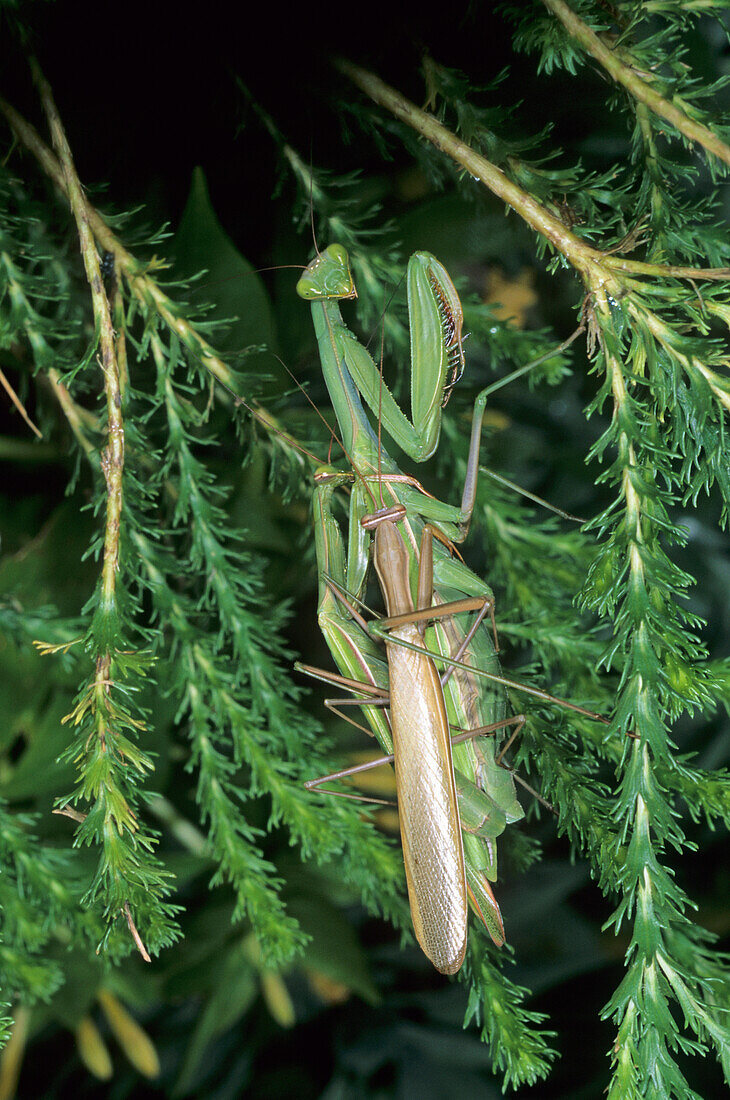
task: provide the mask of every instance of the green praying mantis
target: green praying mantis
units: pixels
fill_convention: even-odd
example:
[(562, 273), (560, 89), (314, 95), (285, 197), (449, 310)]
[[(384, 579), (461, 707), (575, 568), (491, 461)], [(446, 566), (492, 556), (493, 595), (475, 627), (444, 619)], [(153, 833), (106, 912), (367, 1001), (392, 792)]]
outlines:
[[(299, 664), (298, 669), (353, 693), (351, 698), (326, 700), (331, 709), (359, 705), (386, 756), (378, 761), (307, 782), (310, 789), (394, 758), (401, 836), (412, 921), (419, 944), (437, 969), (449, 975), (460, 970), (466, 951), (468, 908), (472, 909), (499, 947), (505, 942), (502, 917), (491, 887), (497, 876), (496, 839), (508, 825), (523, 817), (511, 771), (503, 765), (503, 754), (524, 723), (523, 715), (508, 716), (505, 686), (521, 687), (503, 677), (498, 664), (493, 592), (456, 554), (454, 544), (465, 539), (475, 502), (480, 438), (488, 390), (476, 397), (463, 498), (459, 507), (438, 500), (399, 468), (381, 444), (382, 429), (415, 461), (426, 461), (438, 446), (443, 405), (463, 369), (462, 308), (447, 270), (430, 253), (416, 252), (408, 262), (407, 280), (411, 351), (411, 422), (394, 399), (370, 355), (343, 323), (339, 302), (357, 297), (346, 249), (333, 243), (310, 263), (297, 285), (299, 295), (310, 302), (322, 367), (350, 469), (323, 467), (316, 472), (314, 498), (315, 540), (319, 577), (318, 621), (339, 671), (332, 673)], [(367, 623), (359, 610), (372, 551), (388, 617)], [(348, 549), (333, 510), (333, 495), (344, 486), (350, 489)], [(523, 690), (595, 718), (590, 712), (530, 687)], [(514, 727), (505, 748), (497, 751), (496, 734)], [(376, 436), (362, 402), (379, 422)], [(463, 616), (476, 613), (467, 630)]]

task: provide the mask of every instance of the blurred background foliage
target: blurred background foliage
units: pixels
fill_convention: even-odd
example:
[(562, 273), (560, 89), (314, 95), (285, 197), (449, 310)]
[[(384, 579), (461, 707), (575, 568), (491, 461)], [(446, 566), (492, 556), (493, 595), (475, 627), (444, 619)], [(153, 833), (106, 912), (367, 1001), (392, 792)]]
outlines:
[[(478, 387), (568, 337), (576, 325), (584, 291), (567, 265), (551, 264), (522, 222), (382, 117), (373, 123), (363, 99), (329, 65), (338, 54), (367, 65), (420, 104), (433, 89), (420, 70), (424, 52), (442, 66), (440, 94), (495, 161), (505, 158), (527, 192), (551, 198), (575, 233), (605, 244), (634, 229), (633, 192), (617, 169), (632, 158), (632, 131), (603, 72), (567, 47), (541, 4), (432, 13), (419, 8), (259, 12), (245, 35), (232, 17), (199, 11), (192, 25), (150, 5), (126, 5), (113, 34), (97, 40), (93, 5), (4, 4), (1, 95), (46, 134), (26, 60), (34, 52), (51, 84), (84, 187), (150, 278), (160, 280), (182, 317), (194, 316), (230, 372), (214, 382), (184, 339), (176, 342), (144, 304), (127, 314), (129, 507), (124, 630), (132, 647), (156, 663), (131, 671), (132, 705), (154, 772), (131, 792), (154, 849), (136, 884), (156, 883), (135, 917), (154, 961), (144, 963), (98, 878), (115, 863), (109, 838), (72, 846), (79, 823), (51, 813), (74, 792), (85, 742), (65, 723), (90, 666), (105, 491), (97, 470), (105, 417), (90, 304), (68, 208), (6, 128), (1, 249), (6, 279), (0, 366), (41, 434), (37, 441), (8, 398), (0, 411), (2, 538), (0, 594), (2, 996), (14, 1024), (0, 1064), (0, 1096), (130, 1096), (498, 1096), (494, 1049), (463, 1023), (468, 989), (435, 974), (413, 943), (379, 913), (407, 930), (393, 820), (386, 813), (373, 828), (354, 811), (303, 795), (301, 781), (327, 768), (324, 752), (354, 753), (362, 743), (321, 707), (322, 693), (288, 674), (294, 659), (330, 666), (317, 626), (307, 463), (238, 402), (240, 396), (324, 458), (327, 435), (282, 365), (326, 408), (309, 313), (295, 295), (296, 269), (312, 255), (312, 233), (351, 232), (360, 266), (359, 333), (372, 337), (385, 308), (387, 342), (399, 355), (404, 333), (398, 273), (412, 250), (431, 249), (456, 277), (467, 306), (469, 372), (453, 397), (439, 455), (421, 479), (452, 500), (467, 413)], [(532, 991), (524, 1009), (544, 1015), (558, 1057), (547, 1080), (530, 1080), (529, 1059), (513, 1077), (518, 1096), (589, 1098), (604, 1092), (616, 1027), (599, 1016), (621, 982), (631, 930), (601, 931), (613, 910), (561, 829), (523, 794), (527, 817), (500, 849), (499, 899), (508, 933), (507, 978)], [(492, 499), (467, 546), (470, 564), (494, 581), (508, 665), (609, 712), (618, 676), (592, 681), (607, 636), (573, 606), (594, 557), (592, 539), (484, 478)], [(572, 367), (507, 386), (490, 402), (482, 461), (518, 485), (579, 516), (592, 518), (610, 505), (613, 493), (587, 452), (611, 423), (609, 404), (585, 420), (601, 384), (580, 339), (571, 350)], [(726, 713), (730, 570), (719, 493), (672, 501), (671, 524), (687, 531), (671, 558), (696, 579), (685, 603), (713, 660), (715, 705), (678, 720), (672, 739), (702, 769), (723, 768), (728, 752)], [(667, 81), (683, 66), (706, 88), (728, 72), (725, 5), (654, 3), (635, 28), (636, 5), (573, 4), (587, 22), (661, 60)], [(675, 880), (698, 906), (697, 923), (726, 941), (730, 929), (726, 832), (676, 802), (689, 843), (670, 860)], [(727, 193), (718, 171), (675, 142), (660, 149), (684, 184), (687, 220), (711, 199), (718, 238), (726, 237)], [(676, 1057), (695, 1094), (635, 1076), (636, 1095), (718, 1096), (725, 1087), (713, 1058), (693, 1060), (688, 1045)], [(600, 797), (617, 782), (618, 757), (597, 747), (595, 777)], [(500, 525), (523, 533), (509, 561), (491, 552)], [(77, 428), (57, 399), (49, 369), (60, 372), (76, 402)], [(40, 312), (18, 335), (18, 284)], [(708, 260), (709, 231), (693, 262), (727, 266), (725, 244)], [(59, 646), (84, 635), (87, 643), (43, 657), (33, 640)], [(533, 785), (543, 786), (527, 744), (521, 764)], [(195, 688), (209, 700), (205, 719), (196, 714)], [(725, 787), (718, 786), (716, 817), (728, 812)], [(572, 736), (566, 719), (553, 717), (557, 735)], [(727, 91), (703, 106), (726, 111)]]

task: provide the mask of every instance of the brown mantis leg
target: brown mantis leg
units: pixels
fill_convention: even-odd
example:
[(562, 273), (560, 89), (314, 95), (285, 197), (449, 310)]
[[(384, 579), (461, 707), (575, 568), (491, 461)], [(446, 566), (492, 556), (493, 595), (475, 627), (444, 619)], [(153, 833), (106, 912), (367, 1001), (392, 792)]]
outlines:
[[(394, 756), (390, 754), (320, 777), (303, 782), (305, 789), (365, 802), (386, 805), (395, 805), (389, 801), (323, 789), (323, 784), (345, 778), (387, 764), (393, 764)], [(518, 725), (509, 741), (510, 745), (525, 723), (525, 716), (519, 715), (504, 719), (494, 724), (456, 734), (451, 737), (452, 746), (478, 737), (491, 735), (511, 725)]]
[[(407, 614), (379, 620), (379, 629), (386, 630), (412, 622), (425, 622), (475, 610), (479, 613), (451, 659), (459, 662), (486, 615), (490, 614), (496, 643), (497, 638), (494, 614), (494, 599), (490, 597), (470, 597), (433, 606), (432, 529), (427, 523), (422, 532), (418, 581), (417, 609)], [(385, 690), (375, 685), (344, 677), (338, 674), (297, 663), (296, 668), (319, 679), (371, 697), (371, 699), (327, 699), (324, 704), (341, 718), (372, 736), (371, 732), (339, 711), (338, 706), (388, 706), (388, 697)], [(487, 726), (459, 733), (451, 737), (452, 745), (479, 737), (490, 735), (510, 726), (516, 727), (498, 757), (497, 762), (511, 772), (518, 783), (554, 813), (553, 807), (503, 762), (504, 755), (524, 726), (525, 716), (517, 715)], [(392, 762), (394, 757), (390, 754), (313, 780), (306, 781), (304, 785), (306, 789), (380, 805), (393, 805), (390, 801), (324, 789), (323, 784), (347, 777)], [(362, 627), (367, 629), (367, 625), (346, 595), (335, 584), (327, 582), (331, 591), (356, 618)], [(442, 687), (454, 673), (456, 666), (452, 664), (441, 677)]]
[[(554, 807), (546, 800), (512, 768), (503, 762), (504, 756), (524, 727), (526, 720), (524, 715), (516, 715), (490, 725), (452, 735), (451, 740), (452, 745), (483, 736), (489, 736), (511, 725), (517, 726), (496, 758), (498, 764), (510, 772), (517, 783), (551, 812), (555, 814)], [(304, 785), (307, 790), (317, 790), (322, 793), (375, 804), (392, 806), (397, 805), (390, 801), (325, 789), (322, 784), (348, 777), (380, 766), (393, 763), (393, 755), (389, 754), (316, 779), (305, 781)], [(371, 737), (375, 736), (367, 727), (355, 722), (339, 710), (332, 704), (358, 706), (369, 705), (388, 706), (387, 698), (364, 704), (362, 700), (350, 699), (324, 700), (325, 704), (332, 712)]]
[[(454, 656), (454, 660), (460, 660), (486, 614), (490, 614), (496, 654), (500, 652), (495, 617), (495, 600), (491, 595), (483, 597), (469, 597), (446, 604), (436, 605), (441, 613), (437, 617), (444, 617), (464, 611), (479, 610), (479, 615)], [(434, 609), (433, 566), (433, 538), (436, 530), (429, 524), (425, 524), (421, 537), (419, 561), (418, 588), (416, 604), (417, 612), (424, 612)], [(444, 676), (441, 681), (443, 687), (453, 672), (453, 667)], [(389, 620), (383, 620), (386, 625)], [(451, 609), (444, 612), (444, 608)]]

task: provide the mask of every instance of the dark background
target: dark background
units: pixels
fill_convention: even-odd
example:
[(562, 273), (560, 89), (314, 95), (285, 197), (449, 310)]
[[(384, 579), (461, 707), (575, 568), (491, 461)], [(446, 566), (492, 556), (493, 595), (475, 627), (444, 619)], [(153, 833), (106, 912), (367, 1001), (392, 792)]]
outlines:
[[(342, 55), (371, 68), (420, 103), (424, 95), (417, 65), (426, 49), (442, 64), (462, 69), (478, 84), (490, 82), (509, 64), (510, 75), (504, 87), (504, 103), (530, 102), (521, 122), (534, 135), (549, 121), (556, 125), (556, 143), (586, 135), (591, 130), (591, 87), (602, 103), (605, 90), (599, 75), (582, 84), (583, 95), (576, 103), (573, 84), (559, 75), (538, 80), (543, 94), (530, 98), (531, 82), (538, 81), (534, 61), (513, 52), (509, 24), (486, 4), (458, 6), (447, 13), (433, 6), (376, 4), (364, 10), (348, 5), (319, 5), (315, 14), (302, 5), (217, 5), (189, 19), (171, 5), (133, 2), (122, 6), (113, 21), (96, 4), (33, 4), (30, 43), (53, 87), (82, 179), (89, 185), (108, 184), (109, 199), (120, 206), (144, 202), (150, 211), (177, 222), (184, 205), (194, 166), (204, 166), (215, 207), (232, 237), (249, 259), (270, 247), (274, 224), (269, 203), (277, 176), (276, 152), (270, 139), (243, 103), (234, 81), (239, 76), (301, 155), (337, 171), (383, 169), (382, 157), (352, 129), (344, 135), (336, 107), (338, 95), (346, 101), (358, 94), (332, 70), (330, 58)], [(6, 34), (2, 54), (3, 94), (43, 129), (23, 54)], [(404, 164), (408, 158), (394, 146), (392, 154)]]

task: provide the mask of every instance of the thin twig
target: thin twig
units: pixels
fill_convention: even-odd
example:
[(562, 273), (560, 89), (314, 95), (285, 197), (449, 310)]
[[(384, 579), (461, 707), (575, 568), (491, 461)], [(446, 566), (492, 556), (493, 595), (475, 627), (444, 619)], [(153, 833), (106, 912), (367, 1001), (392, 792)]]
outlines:
[[(76, 223), (85, 270), (90, 287), (96, 331), (98, 336), (107, 408), (107, 443), (101, 455), (101, 464), (107, 486), (107, 501), (100, 597), (103, 606), (110, 608), (116, 604), (120, 546), (120, 528), (123, 506), (124, 430), (119, 369), (116, 356), (115, 337), (110, 308), (104, 288), (95, 241), (89, 222), (89, 212), (74, 165), (70, 148), (49, 86), (35, 61), (31, 61), (32, 70), (63, 172), (64, 185)], [(100, 701), (105, 700), (111, 688), (112, 649), (108, 645), (97, 654), (92, 690)], [(143, 959), (151, 961), (133, 920), (129, 904), (125, 900), (123, 908), (132, 937)], [(78, 812), (65, 806), (63, 813), (75, 820), (84, 820)], [(106, 728), (104, 722), (98, 732), (104, 750)]]
[[(187, 319), (177, 313), (177, 306), (160, 288), (156, 282), (121, 243), (99, 213), (82, 193), (87, 220), (101, 252), (109, 252), (114, 256), (115, 271), (126, 278), (130, 293), (147, 309), (152, 305), (162, 319), (206, 371), (229, 392), (238, 399), (242, 399), (238, 377)], [(43, 170), (67, 198), (68, 192), (63, 171), (56, 157), (34, 128), (6, 101), (0, 96), (0, 113), (4, 114), (16, 138), (37, 160)], [(123, 383), (126, 366), (126, 355), (122, 336), (119, 346), (120, 377)], [(263, 409), (260, 420), (268, 429), (276, 442), (280, 436)], [(259, 407), (256, 401), (249, 401), (247, 407), (254, 413)]]
[[(71, 151), (49, 85), (35, 60), (31, 58), (31, 68), (48, 122), (55, 148), (62, 167), (65, 189), (77, 227), (85, 270), (90, 287), (95, 324), (98, 335), (106, 398), (108, 431), (107, 444), (100, 458), (107, 488), (107, 504), (101, 579), (101, 603), (108, 608), (115, 605), (120, 546), (120, 528), (123, 506), (124, 429), (120, 383), (112, 318), (101, 275), (97, 250), (89, 220), (89, 212), (75, 168)], [(97, 656), (95, 682), (96, 691), (106, 694), (110, 677), (112, 653), (108, 648)]]
[(61, 380), (60, 372), (53, 367), (48, 370), (48, 378), (51, 385), (51, 390), (61, 406), (70, 427), (77, 441), (88, 459), (96, 465), (97, 459), (96, 449), (93, 443), (89, 440), (83, 420), (83, 415), (86, 411), (76, 404), (66, 387)]
[(430, 141), (433, 145), (462, 166), (476, 179), (514, 210), (534, 229), (544, 237), (579, 270), (602, 259), (602, 254), (573, 233), (550, 210), (508, 178), (502, 170), (473, 149), (431, 114), (417, 106), (374, 74), (348, 61), (338, 59), (335, 66), (377, 103)]
[[(151, 958), (145, 946), (137, 929), (131, 913), (129, 903), (125, 901), (123, 905), (123, 910), (131, 934), (140, 954), (145, 962), (152, 962)], [(87, 815), (80, 812), (68, 806), (56, 808), (51, 812), (57, 815), (66, 816), (80, 824), (86, 820)]]
[[(113, 253), (116, 270), (127, 279), (132, 294), (146, 306), (153, 304), (162, 318), (199, 360), (202, 366), (231, 391), (237, 392), (237, 379), (228, 366), (216, 356), (212, 348), (183, 317), (177, 315), (172, 301), (125, 248), (86, 197), (82, 194), (86, 220), (98, 243), (100, 250)], [(63, 169), (51, 150), (36, 131), (13, 107), (0, 97), (0, 112), (4, 114), (18, 140), (34, 155), (44, 171), (68, 198), (69, 193)]]
[(142, 957), (145, 962), (151, 963), (151, 957), (147, 951), (133, 920), (130, 908), (129, 903), (125, 901), (123, 906), (123, 910), (133, 939)]
[(659, 94), (634, 68), (624, 63), (614, 50), (610, 49), (594, 31), (583, 22), (564, 0), (542, 0), (546, 7), (563, 25), (571, 37), (583, 47), (606, 71), (615, 82), (622, 85), (636, 99), (672, 125), (688, 140), (700, 145), (709, 153), (730, 166), (730, 148), (705, 125), (692, 119), (682, 110)]
[(43, 438), (42, 433), (33, 422), (9, 381), (3, 371), (0, 368), (0, 383), (21, 415), (23, 419), (39, 439)]
[(87, 815), (67, 806), (59, 808), (55, 808), (51, 811), (54, 815), (65, 816), (78, 823), (81, 824), (86, 820)]
[(545, 206), (511, 180), (503, 171), (472, 148), (429, 113), (417, 106), (374, 74), (348, 61), (338, 60), (335, 66), (377, 103), (429, 141), (438, 149), (464, 168), (477, 180), (514, 210), (528, 225), (551, 243), (584, 278), (589, 285), (600, 283), (613, 298), (620, 298), (624, 288), (617, 275), (622, 271), (665, 277), (730, 280), (730, 269), (701, 269), (645, 264), (610, 255), (589, 245), (574, 233)]

